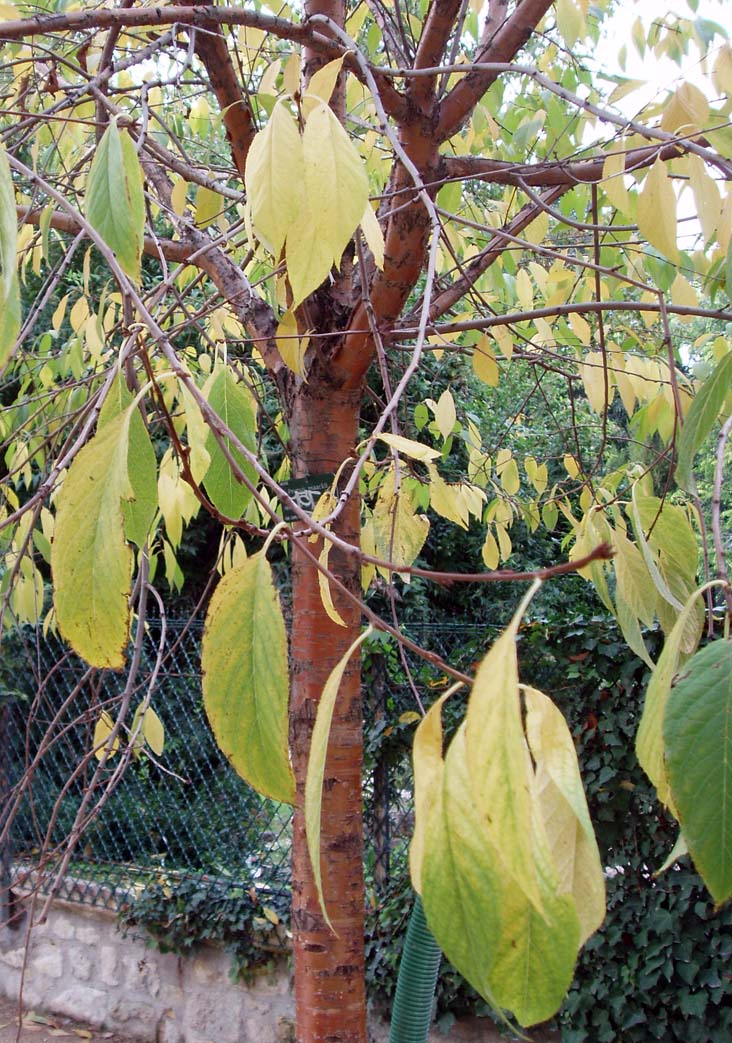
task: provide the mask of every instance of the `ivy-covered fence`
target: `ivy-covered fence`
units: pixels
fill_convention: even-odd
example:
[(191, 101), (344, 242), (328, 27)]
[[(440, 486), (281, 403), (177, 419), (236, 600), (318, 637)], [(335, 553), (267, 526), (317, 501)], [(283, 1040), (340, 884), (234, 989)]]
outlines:
[[(537, 621), (523, 627), (520, 637), (521, 678), (552, 695), (571, 723), (607, 875), (608, 917), (581, 954), (574, 984), (558, 1020), (564, 1043), (643, 1043), (654, 1039), (692, 1043), (722, 1043), (732, 1037), (732, 911), (716, 910), (687, 861), (655, 877), (675, 842), (674, 824), (659, 807), (634, 757), (633, 746), (646, 674), (606, 619), (582, 619), (571, 625)], [(123, 921), (147, 932), (164, 949), (183, 952), (202, 939), (216, 939), (229, 950), (236, 971), (276, 949), (287, 914), (289, 879), (289, 810), (254, 793), (236, 777), (213, 743), (201, 706), (198, 660), (200, 630), (169, 622), (157, 675), (153, 677), (162, 635), (152, 624), (131, 707), (142, 699), (153, 679), (152, 703), (165, 728), (165, 747), (160, 757), (146, 754), (134, 760), (86, 833), (71, 866), (71, 875), (94, 883), (85, 891), (76, 884), (72, 897), (95, 902), (101, 881), (127, 887)], [(90, 673), (53, 638), (26, 632), (3, 658), (0, 676), (0, 702), (5, 728), (0, 777), (11, 789), (32, 765), (31, 785), (13, 830), (14, 858), (33, 865), (69, 832), (95, 760), (91, 757), (69, 787), (66, 782), (92, 747), (94, 728), (103, 709), (119, 698), (123, 679), (111, 673)], [(367, 645), (364, 663), (364, 714), (366, 733), (366, 865), (369, 904), (368, 977), (373, 995), (389, 1003), (411, 903), (406, 854), (411, 827), (411, 777), (409, 753), (417, 718), (415, 690), (427, 705), (449, 684), (441, 670), (412, 656), (402, 657), (393, 643), (376, 635)], [(491, 642), (497, 627), (415, 625), (409, 636), (457, 666), (468, 669)], [(445, 1028), (459, 1013), (488, 1013), (481, 1001), (449, 966), (444, 964), (438, 988), (437, 1014)], [(462, 717), (459, 694), (446, 707), (446, 726)]]

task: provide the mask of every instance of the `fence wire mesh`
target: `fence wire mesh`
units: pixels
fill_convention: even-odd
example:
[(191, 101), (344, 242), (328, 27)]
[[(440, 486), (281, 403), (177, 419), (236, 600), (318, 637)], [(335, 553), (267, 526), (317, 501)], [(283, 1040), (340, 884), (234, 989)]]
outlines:
[[(291, 815), (290, 808), (259, 795), (238, 777), (216, 746), (203, 709), (200, 679), (200, 625), (169, 622), (163, 633), (160, 624), (148, 624), (127, 719), (152, 687), (151, 704), (165, 728), (165, 746), (161, 756), (135, 756), (116, 780), (119, 758), (110, 758), (90, 807), (103, 796), (101, 808), (85, 829), (58, 890), (61, 897), (90, 904), (120, 905), (128, 891), (162, 879), (198, 878), (203, 888), (254, 887), (265, 892), (284, 894), (289, 890)], [(104, 710), (114, 717), (125, 691), (125, 674), (91, 670), (53, 634), (25, 631), (5, 646), (0, 675), (0, 709), (4, 738), (0, 752), (0, 829), (12, 813), (12, 830), (3, 850), (3, 864), (36, 868), (48, 880), (55, 879), (65, 839), (72, 833), (99, 762), (93, 754), (95, 726)], [(419, 697), (428, 704), (449, 683), (445, 673), (411, 653), (401, 654), (393, 641), (376, 641), (367, 648), (364, 664), (365, 773), (364, 794), (366, 875), (377, 888), (387, 883), (395, 861), (405, 857), (412, 824), (411, 746)], [(490, 642), (493, 627), (427, 625), (411, 628), (409, 637), (457, 667), (467, 669)]]

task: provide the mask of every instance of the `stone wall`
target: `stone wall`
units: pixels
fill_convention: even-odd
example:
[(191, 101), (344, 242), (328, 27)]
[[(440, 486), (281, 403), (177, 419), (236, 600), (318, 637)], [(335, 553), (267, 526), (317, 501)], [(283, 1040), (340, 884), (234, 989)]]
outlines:
[(17, 999), (24, 964), (23, 1005), (48, 1012), (68, 1016), (146, 1043), (289, 1043), (293, 1038), (293, 1004), (289, 968), (282, 964), (275, 973), (259, 974), (248, 985), (228, 980), (229, 958), (222, 952), (206, 946), (187, 958), (157, 952), (129, 935), (125, 938), (117, 931), (114, 912), (55, 900), (44, 923), (34, 927), (29, 939), (27, 957), (25, 924), (16, 930), (0, 927), (0, 994)]

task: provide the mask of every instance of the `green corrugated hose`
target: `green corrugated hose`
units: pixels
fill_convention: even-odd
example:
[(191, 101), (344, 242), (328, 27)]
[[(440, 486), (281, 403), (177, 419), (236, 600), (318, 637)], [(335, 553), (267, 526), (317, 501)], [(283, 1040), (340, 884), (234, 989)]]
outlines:
[(391, 1020), (390, 1043), (426, 1043), (431, 1019), (433, 999), (441, 957), (441, 951), (427, 925), (421, 900), (417, 894), (410, 918), (401, 959), (396, 991)]

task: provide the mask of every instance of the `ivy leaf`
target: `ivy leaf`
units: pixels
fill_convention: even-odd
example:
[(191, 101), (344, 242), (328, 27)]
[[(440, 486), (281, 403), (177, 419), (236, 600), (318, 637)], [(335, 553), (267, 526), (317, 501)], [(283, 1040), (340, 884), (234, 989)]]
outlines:
[(121, 669), (124, 664), (124, 651), (128, 640), (129, 614), (128, 601), (133, 563), (132, 550), (125, 541), (122, 501), (134, 495), (128, 477), (128, 453), (130, 408), (108, 422), (79, 453), (70, 467), (59, 496), (51, 555), (51, 564), (54, 580), (54, 605), (61, 635), (91, 666)]
[(218, 744), (238, 774), (264, 795), (290, 804), (294, 803), (294, 780), (289, 761), (287, 737), (288, 723), (288, 670), (285, 626), (270, 567), (262, 551), (226, 573), (214, 592), (208, 608), (202, 644), (202, 683), (205, 709)]
[(134, 280), (139, 280), (145, 217), (145, 209), (142, 173), (133, 141), (126, 130), (120, 131), (113, 119), (105, 132), (95, 152), (89, 174), (85, 207), (87, 219), (114, 253), (123, 271)]
[(684, 837), (696, 867), (717, 904), (732, 898), (732, 640), (716, 640), (700, 650), (687, 664), (683, 674), (670, 691), (663, 728), (668, 779)]

